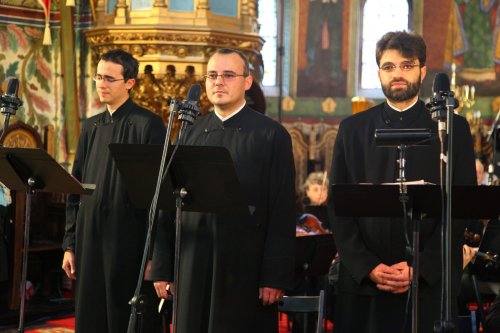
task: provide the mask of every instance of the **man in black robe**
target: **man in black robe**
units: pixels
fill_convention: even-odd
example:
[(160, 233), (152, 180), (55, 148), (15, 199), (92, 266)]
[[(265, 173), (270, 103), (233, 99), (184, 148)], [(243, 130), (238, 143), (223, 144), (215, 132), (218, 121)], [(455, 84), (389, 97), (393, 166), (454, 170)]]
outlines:
[[(220, 49), (212, 56), (207, 64), (206, 87), (207, 96), (214, 105), (214, 112), (199, 118), (186, 134), (185, 145), (218, 146), (227, 148), (233, 160), (241, 189), (247, 198), (250, 215), (240, 217), (190, 212), (183, 213), (179, 280), (180, 284), (178, 292), (177, 332), (196, 333), (276, 333), (278, 329), (277, 307), (275, 303), (293, 283), (295, 234), (294, 210), (295, 206), (294, 165), (290, 135), (280, 124), (246, 106), (243, 93), (252, 85), (248, 61), (238, 50)], [(166, 281), (173, 281), (172, 259), (172, 245), (167, 232), (159, 224), (155, 245), (151, 275), (159, 297), (166, 297)]]
[[(430, 113), (418, 96), (421, 83), (426, 74), (426, 48), (424, 40), (416, 34), (403, 32), (389, 32), (377, 44), (376, 59), (380, 68), (379, 77), (387, 101), (366, 111), (347, 118), (340, 124), (333, 155), (331, 178), (331, 184), (350, 183), (374, 183), (395, 182), (398, 177), (397, 148), (375, 147), (374, 129), (406, 128), (429, 128), (436, 137), (428, 146), (410, 147), (406, 152), (406, 181), (422, 180), (436, 184), (440, 183), (440, 146), (437, 137), (437, 123), (432, 120)], [(406, 315), (406, 332), (411, 328), (411, 307), (405, 312), (412, 271), (405, 255), (405, 227), (402, 219), (378, 218), (337, 218), (332, 219), (332, 227), (341, 261), (338, 284), (339, 294), (337, 300), (334, 329), (336, 333), (391, 332), (402, 332), (404, 319)], [(424, 220), (420, 225), (419, 332), (433, 332), (433, 322), (440, 319), (441, 263), (440, 256), (440, 220)], [(475, 185), (474, 159), (472, 141), (468, 124), (463, 117), (454, 116), (454, 155), (453, 183), (457, 185)], [(456, 311), (456, 298), (462, 266), (463, 223), (453, 221), (453, 280), (452, 309)], [(334, 216), (334, 206), (329, 201), (330, 216)], [(394, 209), (399, 209), (398, 203), (394, 203)]]
[[(72, 173), (80, 182), (97, 185), (92, 195), (72, 195), (68, 197), (66, 216), (66, 231), (63, 243), (64, 255), (62, 266), (68, 277), (76, 280), (75, 302), (76, 332), (108, 333), (122, 333), (127, 331), (130, 308), (128, 302), (133, 296), (139, 273), (148, 222), (146, 210), (135, 208), (129, 197), (123, 180), (108, 149), (110, 143), (160, 144), (164, 141), (165, 129), (162, 119), (153, 113), (134, 104), (129, 96), (130, 89), (134, 86), (138, 71), (138, 62), (127, 52), (120, 50), (113, 50), (101, 56), (94, 78), (100, 101), (106, 104), (106, 110), (86, 120), (83, 125), (74, 162)], [(144, 332), (157, 332), (155, 324), (151, 318), (145, 318)], [(149, 311), (148, 315), (154, 317), (156, 311)], [(154, 294), (154, 288), (150, 282), (149, 289)]]

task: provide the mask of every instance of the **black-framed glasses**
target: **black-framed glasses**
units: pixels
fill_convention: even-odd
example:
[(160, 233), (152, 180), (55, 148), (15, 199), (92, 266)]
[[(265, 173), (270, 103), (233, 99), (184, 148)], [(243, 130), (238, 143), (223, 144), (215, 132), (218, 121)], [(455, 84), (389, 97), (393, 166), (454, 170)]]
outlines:
[(407, 72), (411, 71), (414, 67), (418, 67), (421, 65), (411, 62), (403, 62), (398, 65), (391, 63), (387, 63), (381, 66), (380, 69), (381, 70), (388, 73), (393, 72), (398, 68), (403, 72)]
[(212, 81), (216, 81), (219, 76), (223, 79), (222, 80), (226, 82), (234, 80), (237, 77), (245, 77), (249, 75), (241, 74), (237, 74), (233, 72), (226, 72), (219, 74), (215, 72), (211, 72), (203, 76), (208, 80)]
[(103, 81), (109, 83), (113, 83), (117, 81), (124, 80), (125, 82), (125, 78), (118, 79), (105, 75), (97, 74), (93, 76), (93, 80), (96, 82)]

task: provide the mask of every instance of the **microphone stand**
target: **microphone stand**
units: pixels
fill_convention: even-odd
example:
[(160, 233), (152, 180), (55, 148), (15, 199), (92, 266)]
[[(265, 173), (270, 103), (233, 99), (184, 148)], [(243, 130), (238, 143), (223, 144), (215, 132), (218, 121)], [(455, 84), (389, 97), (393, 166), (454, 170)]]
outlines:
[(10, 112), (6, 112), (8, 113), (5, 113), (5, 120), (2, 133), (0, 137), (0, 147), (3, 146), (3, 141), (6, 135), (7, 130), (9, 126), (10, 118), (11, 115)]
[[(166, 135), (157, 182), (149, 213), (149, 223), (138, 282), (134, 295), (130, 302), (131, 306), (131, 313), (127, 333), (134, 333), (137, 319), (137, 315), (142, 313), (145, 302), (144, 297), (140, 293), (150, 246), (152, 232), (156, 218), (157, 206), (161, 185), (167, 175), (185, 131), (188, 125), (193, 124), (199, 112), (198, 102), (199, 96), (199, 85), (193, 85), (188, 93), (188, 100), (183, 103), (178, 103), (174, 100), (171, 101), (169, 122)], [(183, 187), (174, 191), (176, 198), (176, 229), (175, 252), (174, 283), (175, 288), (178, 290), (179, 279), (178, 278), (180, 262), (180, 246), (181, 218), (182, 200), (188, 193)], [(177, 112), (179, 112), (179, 119), (182, 123), (174, 149), (166, 166), (165, 164), (174, 117)], [(173, 321), (174, 333), (176, 330), (176, 318), (178, 298), (178, 293), (174, 290)], [(192, 89), (194, 86), (198, 86), (198, 91)], [(193, 97), (196, 101), (193, 105)], [(192, 90), (195, 96), (192, 97)], [(136, 308), (140, 306), (139, 310)]]
[[(24, 238), (22, 264), (22, 274), (20, 284), (20, 299), (19, 320), (18, 333), (24, 333), (24, 325), (26, 292), (27, 270), (28, 252), (30, 231), (31, 211), (31, 200), (35, 190), (43, 184), (39, 181), (33, 174), (26, 179), (26, 190), (25, 215)], [(18, 108), (24, 103), (17, 96), (17, 85), (15, 85), (13, 95), (6, 95), (0, 96), (0, 112), (5, 115), (5, 119), (1, 136), (0, 137), (0, 147), (2, 147), (9, 125), (11, 115), (15, 115)], [(17, 159), (12, 159), (11, 163), (15, 163), (19, 166)], [(8, 91), (12, 91), (9, 88), (14, 81), (10, 81), (8, 85)], [(17, 82), (17, 79), (13, 79)]]
[[(0, 137), (0, 147), (3, 146), (3, 140), (4, 140), (9, 126), (10, 120), (11, 115), (15, 115), (17, 110), (17, 107), (13, 108), (12, 105), (9, 109), (9, 107), (5, 107), (3, 101), (0, 105), (0, 107), (1, 113), (5, 115), (5, 119), (2, 133)], [(22, 105), (22, 104), (23, 103), (19, 104)]]
[[(177, 333), (177, 319), (179, 295), (180, 277), (179, 279), (180, 269), (180, 257), (181, 245), (182, 223), (182, 213), (183, 199), (187, 197), (188, 191), (184, 188), (178, 188), (174, 190), (174, 195), (176, 198), (176, 217), (175, 222), (176, 226), (175, 235), (174, 266), (174, 286), (172, 316), (172, 333)], [(188, 102), (184, 104), (181, 111), (179, 117), (182, 123), (177, 142), (173, 153), (170, 162), (172, 161), (176, 150), (183, 137), (183, 135), (187, 126), (193, 124), (199, 112), (199, 109), (197, 103), (193, 104)], [(164, 178), (166, 175), (165, 171)]]
[[(180, 108), (180, 104), (176, 100), (172, 99), (170, 106), (170, 113), (161, 160), (159, 172), (156, 186), (149, 212), (149, 220), (147, 233), (140, 271), (134, 295), (129, 302), (131, 306), (131, 312), (128, 326), (127, 333), (134, 333), (137, 321), (137, 315), (142, 315), (146, 301), (143, 294), (141, 295), (142, 282), (144, 278), (144, 274), (148, 257), (152, 233), (154, 227), (157, 210), (157, 206), (159, 195), (161, 185), (175, 153), (175, 150), (166, 168), (165, 167), (166, 158), (170, 141), (170, 137), (175, 117)], [(139, 325), (139, 333), (141, 330), (143, 325)]]
[[(26, 292), (27, 270), (28, 252), (30, 231), (31, 211), (31, 202), (35, 189), (43, 187), (42, 185), (35, 176), (30, 176), (25, 184), (26, 188), (25, 195), (26, 195), (25, 210), (24, 240), (23, 245), (22, 268), (22, 274), (20, 284), (20, 299), (19, 320), (18, 333), (24, 333), (25, 302), (26, 298), (25, 294)], [(2, 113), (5, 114), (5, 120), (2, 133), (0, 137), (0, 147), (3, 147), (3, 141), (6, 135), (10, 120), (10, 116), (16, 112), (17, 108), (4, 110), (4, 107), (2, 103)], [(14, 163), (20, 167), (20, 165), (16, 159), (12, 159), (11, 163)]]
[(441, 240), (442, 246), (442, 251), (441, 255), (442, 261), (442, 297), (441, 320), (434, 327), (434, 332), (445, 333), (452, 333), (457, 330), (452, 320), (451, 307), (451, 291), (452, 287), (451, 278), (451, 272), (452, 268), (451, 257), (452, 249), (451, 234), (452, 221), (451, 223), (452, 201), (452, 181), (453, 159), (453, 119), (455, 103), (454, 94), (451, 90), (445, 94), (446, 120), (440, 119), (438, 124), (439, 136), (441, 143), (441, 164), (440, 162), (441, 174), (442, 212), (441, 216), (442, 220)]

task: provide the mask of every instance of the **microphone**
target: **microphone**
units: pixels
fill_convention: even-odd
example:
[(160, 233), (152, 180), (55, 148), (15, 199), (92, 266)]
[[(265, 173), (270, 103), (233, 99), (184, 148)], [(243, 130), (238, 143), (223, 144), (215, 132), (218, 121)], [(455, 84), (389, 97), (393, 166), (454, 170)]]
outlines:
[(193, 84), (190, 88), (188, 92), (187, 100), (181, 103), (178, 119), (184, 123), (191, 125), (193, 124), (196, 118), (200, 112), (199, 105), (199, 100), (201, 92), (201, 86), (198, 84)]
[(439, 94), (446, 93), (450, 91), (450, 81), (448, 75), (445, 73), (436, 73), (433, 83), (433, 93), (434, 97)]
[(450, 93), (450, 81), (447, 74), (443, 73), (436, 73), (433, 83), (433, 96), (431, 99), (430, 103), (426, 104), (426, 108), (427, 107), (431, 113), (432, 119), (436, 121), (446, 121), (447, 117), (446, 98)]
[(0, 96), (0, 113), (7, 115), (15, 115), (17, 110), (24, 102), (18, 97), (19, 84), (19, 80), (16, 78), (9, 78), (8, 81), (6, 90), (5, 94)]

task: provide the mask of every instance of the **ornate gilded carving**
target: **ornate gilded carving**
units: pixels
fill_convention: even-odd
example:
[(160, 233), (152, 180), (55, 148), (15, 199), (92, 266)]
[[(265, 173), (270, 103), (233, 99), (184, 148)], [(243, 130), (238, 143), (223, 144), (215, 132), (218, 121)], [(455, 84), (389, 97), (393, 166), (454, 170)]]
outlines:
[[(177, 75), (176, 65), (167, 65), (165, 74), (156, 77), (150, 64), (147, 64), (143, 73), (138, 80), (131, 92), (132, 99), (138, 104), (156, 113), (162, 117), (165, 123), (169, 121), (170, 111), (169, 107), (171, 99), (181, 101), (185, 99), (192, 84), (199, 83), (202, 87), (202, 93), (200, 97), (200, 110), (202, 114), (207, 113), (211, 107), (211, 103), (209, 102), (205, 92), (203, 76), (195, 74), (195, 68), (191, 65), (187, 65), (183, 75)], [(176, 137), (180, 124), (175, 119), (172, 139)]]
[[(168, 31), (144, 32), (137, 31), (134, 27), (135, 31), (117, 30), (92, 30), (87, 33), (87, 40), (89, 44), (93, 46), (125, 43), (133, 43), (139, 45), (149, 42), (155, 42), (147, 46), (155, 48), (166, 45), (181, 47), (185, 47), (190, 44), (197, 44), (204, 47), (216, 45), (219, 46), (250, 49), (254, 51), (261, 51), (264, 40), (258, 36), (228, 36), (222, 33), (218, 33), (211, 31), (205, 31), (195, 34), (185, 31), (170, 32)], [(184, 43), (188, 45), (180, 45), (177, 43)]]
[(35, 129), (25, 124), (20, 122), (16, 122), (9, 128), (3, 143), (5, 147), (28, 148), (37, 148), (41, 147), (41, 140), (38, 134)]
[(35, 141), (30, 134), (23, 130), (19, 130), (21, 131), (15, 133), (9, 134), (7, 135), (4, 143), (6, 147), (31, 148), (35, 148), (36, 147), (36, 143)]
[(209, 57), (219, 48), (226, 47), (242, 50), (248, 57), (252, 67), (252, 74), (256, 82), (261, 82), (263, 74), (263, 62), (260, 54), (264, 41), (258, 34), (255, 0), (240, 0), (240, 15), (233, 17), (224, 17), (210, 13), (209, 0), (197, 0), (194, 12), (188, 13), (169, 12), (167, 0), (153, 0), (151, 10), (132, 11), (127, 0), (117, 0), (116, 9), (113, 14), (106, 14), (103, 0), (92, 0), (97, 4), (95, 26), (86, 32), (86, 37), (92, 51), (93, 66), (96, 66), (100, 55), (112, 49), (121, 48), (131, 53), (139, 60), (142, 73), (131, 93), (137, 103), (159, 114), (167, 122), (169, 109), (167, 101), (170, 97), (179, 100), (185, 99), (188, 91), (193, 83), (199, 83), (203, 86), (200, 101), (202, 113), (208, 112), (211, 105), (206, 96), (203, 77)]
[(330, 170), (335, 140), (338, 132), (338, 126), (324, 123), (309, 124), (302, 122), (295, 122), (293, 123), (284, 123), (284, 124), (291, 136), (296, 170), (296, 184), (297, 188), (301, 187), (305, 180), (309, 171), (308, 168), (308, 162), (312, 162), (315, 166), (315, 171), (328, 171)]

